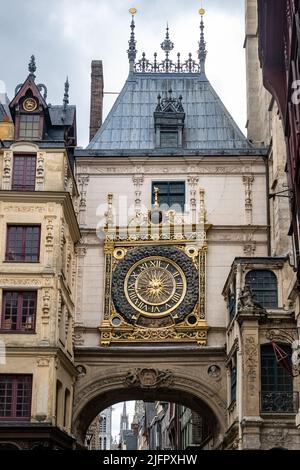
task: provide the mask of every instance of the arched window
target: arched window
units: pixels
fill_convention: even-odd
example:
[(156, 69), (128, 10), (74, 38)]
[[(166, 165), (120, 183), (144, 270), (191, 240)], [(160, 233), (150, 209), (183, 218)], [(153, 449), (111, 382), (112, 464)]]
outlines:
[(246, 283), (250, 288), (253, 295), (255, 299), (263, 308), (278, 308), (278, 298), (277, 279), (275, 275), (272, 271), (268, 270), (253, 270), (248, 272), (246, 276)]
[[(278, 413), (285, 412), (294, 412), (295, 407), (293, 389), (293, 379), (286, 369), (277, 362), (273, 347), (271, 344), (261, 346), (261, 412), (268, 412)], [(291, 358), (291, 349), (287, 346), (279, 346), (288, 354)]]

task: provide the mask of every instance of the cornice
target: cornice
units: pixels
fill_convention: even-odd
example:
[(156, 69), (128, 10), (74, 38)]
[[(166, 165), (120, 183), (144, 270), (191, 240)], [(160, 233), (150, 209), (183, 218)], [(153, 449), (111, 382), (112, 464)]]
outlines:
[(90, 358), (90, 362), (98, 362), (107, 357), (112, 359), (113, 357), (118, 358), (133, 357), (137, 362), (141, 360), (143, 356), (156, 357), (164, 360), (169, 356), (177, 358), (177, 362), (185, 361), (187, 357), (200, 358), (220, 358), (220, 360), (224, 360), (226, 356), (225, 347), (195, 346), (182, 345), (172, 346), (152, 345), (150, 346), (142, 346), (138, 345), (134, 347), (129, 345), (104, 347), (78, 347), (74, 349), (74, 358), (76, 362), (80, 362), (85, 358)]
[(80, 239), (81, 235), (74, 208), (71, 197), (69, 192), (43, 191), (17, 192), (8, 190), (0, 190), (0, 199), (2, 202), (19, 203), (32, 203), (34, 204), (41, 203), (45, 204), (50, 202), (62, 205), (66, 219), (69, 223), (70, 232), (74, 243), (76, 243)]

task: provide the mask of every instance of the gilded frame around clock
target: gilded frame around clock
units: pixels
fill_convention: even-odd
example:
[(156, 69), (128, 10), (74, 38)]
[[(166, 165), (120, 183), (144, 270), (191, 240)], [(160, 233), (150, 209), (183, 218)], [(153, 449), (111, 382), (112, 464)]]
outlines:
[[(127, 240), (121, 241), (106, 241), (104, 246), (106, 270), (104, 312), (104, 318), (100, 327), (101, 345), (106, 346), (117, 343), (125, 343), (129, 344), (138, 343), (192, 343), (200, 345), (206, 345), (208, 328), (205, 316), (206, 253), (207, 247), (206, 243), (199, 248), (189, 241), (175, 242), (170, 240), (159, 244), (147, 244)], [(172, 319), (172, 312), (161, 315), (146, 315), (136, 310), (125, 309), (125, 315), (116, 301), (116, 297), (121, 295), (123, 301), (128, 301), (124, 289), (124, 280), (128, 271), (133, 269), (137, 263), (142, 263), (145, 258), (149, 260), (153, 256), (159, 257), (158, 252), (162, 253), (162, 258), (166, 259), (166, 251), (168, 254), (167, 259), (172, 261), (177, 265), (170, 257), (170, 253), (176, 253), (180, 260), (182, 254), (186, 263), (188, 259), (197, 271), (197, 301), (193, 304), (187, 302), (183, 305), (183, 309)], [(188, 279), (186, 287), (190, 286), (190, 294), (195, 288), (195, 284), (191, 284)], [(127, 259), (130, 266), (127, 270), (122, 262)], [(118, 275), (118, 269), (123, 272), (123, 277)], [(143, 258), (141, 253), (148, 254)], [(176, 308), (172, 310), (176, 313)]]

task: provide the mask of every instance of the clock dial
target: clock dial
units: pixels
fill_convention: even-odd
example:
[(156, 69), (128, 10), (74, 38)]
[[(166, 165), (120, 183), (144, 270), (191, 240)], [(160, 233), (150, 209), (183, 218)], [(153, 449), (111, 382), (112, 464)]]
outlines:
[(199, 300), (199, 275), (191, 259), (181, 250), (175, 247), (165, 246), (145, 246), (129, 250), (122, 260), (120, 259), (112, 274), (112, 282), (111, 286), (112, 298), (115, 310), (128, 322), (134, 325), (156, 328), (161, 328), (182, 322), (188, 315), (192, 313)]
[(171, 260), (161, 257), (151, 257), (141, 260), (130, 269), (126, 277), (124, 288), (128, 301), (134, 308), (145, 315), (163, 315), (168, 314), (174, 310), (182, 301), (185, 295), (186, 289), (186, 285), (184, 273), (178, 265)]
[(31, 98), (26, 98), (23, 104), (24, 111), (25, 110), (29, 112), (33, 112), (32, 111), (36, 110), (37, 106), (37, 103), (35, 99)]

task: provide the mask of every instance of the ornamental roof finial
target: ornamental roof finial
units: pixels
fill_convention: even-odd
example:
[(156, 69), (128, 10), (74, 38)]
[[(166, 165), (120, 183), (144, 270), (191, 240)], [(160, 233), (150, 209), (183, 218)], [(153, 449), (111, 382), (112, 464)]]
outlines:
[(127, 51), (129, 60), (130, 68), (130, 72), (133, 72), (137, 53), (135, 35), (134, 31), (135, 29), (135, 24), (134, 17), (137, 12), (137, 8), (131, 8), (130, 7), (129, 12), (132, 16), (131, 26), (131, 33), (129, 43), (129, 48)]
[(30, 62), (29, 61), (28, 67), (29, 73), (33, 80), (35, 79), (36, 64), (35, 60), (35, 56), (33, 55), (31, 55)]
[(200, 16), (201, 14), (200, 31), (200, 39), (199, 44), (198, 55), (200, 67), (200, 73), (205, 74), (205, 63), (207, 54), (205, 38), (204, 37), (204, 26), (203, 17), (205, 13), (205, 9), (200, 7), (199, 12)]
[(69, 102), (69, 81), (67, 76), (64, 86), (64, 90), (63, 107), (65, 111)]
[(161, 47), (163, 51), (165, 51), (167, 57), (172, 50), (173, 50), (174, 46), (174, 45), (170, 39), (169, 34), (169, 27), (167, 22), (166, 35), (165, 40), (161, 43)]

